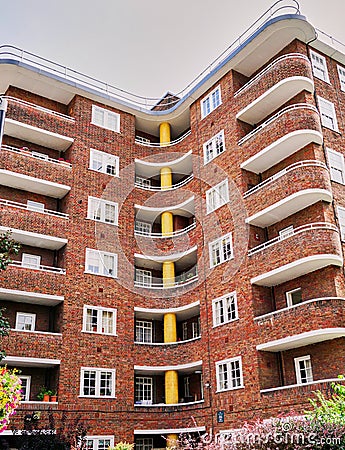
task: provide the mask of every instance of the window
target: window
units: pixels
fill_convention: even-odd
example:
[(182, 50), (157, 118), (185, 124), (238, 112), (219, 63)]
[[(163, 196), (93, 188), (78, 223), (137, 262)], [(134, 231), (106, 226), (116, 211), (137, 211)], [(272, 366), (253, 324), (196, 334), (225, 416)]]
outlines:
[(135, 441), (135, 449), (138, 450), (152, 450), (153, 448), (153, 438), (137, 438)]
[(302, 302), (302, 292), (301, 288), (299, 288), (286, 292), (286, 296), (287, 304), (288, 306), (292, 306), (298, 304)]
[(141, 320), (137, 320), (136, 323), (136, 342), (148, 343), (152, 343), (152, 322), (148, 321)]
[(224, 130), (223, 130), (211, 138), (210, 140), (203, 144), (204, 160), (204, 164), (206, 164), (212, 160), (225, 151), (224, 132)]
[(116, 254), (90, 249), (86, 249), (86, 257), (85, 272), (91, 274), (107, 276), (117, 278), (117, 256)]
[(146, 222), (139, 221), (135, 221), (135, 231), (139, 233), (137, 234), (141, 234), (150, 235), (151, 233), (151, 224)]
[(228, 202), (229, 200), (228, 179), (226, 179), (215, 186), (206, 191), (206, 200), (207, 214), (217, 209)]
[(22, 401), (29, 401), (30, 399), (30, 394), (31, 380), (31, 376), (21, 375), (19, 375), (19, 377), (21, 381)]
[(114, 445), (114, 437), (112, 436), (87, 436), (86, 439), (86, 450), (108, 450), (109, 447)]
[(342, 184), (345, 184), (345, 171), (344, 156), (340, 153), (331, 149), (327, 148), (326, 151), (327, 149), (328, 164), (330, 168), (330, 172), (331, 180)]
[(120, 115), (116, 113), (100, 107), (93, 105), (92, 108), (92, 118), (91, 123), (100, 127), (108, 129), (112, 131), (119, 132), (120, 130)]
[(191, 377), (187, 376), (183, 378), (184, 382), (184, 397), (190, 397), (190, 378)]
[(83, 331), (90, 332), (106, 334), (116, 335), (116, 315), (117, 311), (116, 309), (106, 308), (91, 306), (84, 305), (83, 314)]
[(135, 181), (136, 185), (145, 188), (150, 188), (151, 186), (151, 180), (149, 179), (138, 176), (136, 176)]
[(310, 51), (310, 55), (311, 59), (313, 74), (315, 77), (320, 79), (328, 83), (329, 83), (329, 79), (327, 67), (326, 58), (323, 56), (313, 51)]
[(297, 384), (302, 384), (309, 383), (313, 381), (312, 369), (310, 356), (309, 355), (293, 359), (295, 364), (296, 378)]
[(230, 390), (243, 387), (243, 381), (242, 366), (241, 357), (237, 357), (226, 360), (221, 361), (216, 363), (217, 391), (223, 391)]
[(89, 219), (111, 224), (118, 225), (118, 205), (117, 203), (89, 196), (88, 199), (88, 217)]
[(232, 292), (221, 297), (217, 298), (212, 301), (213, 313), (213, 326), (217, 326), (226, 323), (228, 323), (234, 320), (238, 319), (237, 298), (236, 292)]
[(45, 207), (44, 203), (37, 202), (29, 200), (27, 200), (27, 209), (33, 211), (44, 212)]
[(228, 233), (228, 234), (210, 243), (209, 242), (210, 264), (211, 268), (229, 260), (233, 258), (232, 239), (232, 233)]
[(135, 141), (136, 139), (136, 142), (144, 144), (149, 144), (151, 143), (150, 139), (147, 138), (142, 136), (136, 136)]
[(99, 172), (115, 176), (119, 176), (119, 158), (116, 156), (100, 151), (94, 149), (90, 149), (90, 169)]
[(182, 325), (182, 340), (187, 340), (188, 338), (188, 322), (183, 322)]
[(21, 312), (17, 312), (16, 317), (16, 323), (15, 328), (16, 330), (27, 331), (34, 331), (35, 329), (36, 314), (27, 313)]
[(140, 269), (135, 269), (135, 281), (137, 285), (141, 286), (150, 287), (152, 283), (152, 272), (148, 270)]
[(200, 336), (200, 318), (198, 318), (196, 322), (192, 322), (192, 338), (196, 338)]
[(341, 90), (344, 91), (345, 91), (345, 68), (341, 67), (342, 66), (337, 65), (337, 68), (340, 82)]
[(338, 205), (337, 209), (338, 215), (339, 229), (340, 227), (341, 240), (344, 241), (345, 241), (345, 208), (343, 207), (339, 207)]
[(135, 382), (135, 400), (136, 402), (140, 402), (142, 404), (152, 404), (153, 398), (153, 379), (150, 377), (136, 377)]
[(40, 265), (41, 257), (37, 255), (33, 255), (24, 253), (22, 255), (22, 266), (28, 268), (39, 269), (40, 267)]
[(201, 101), (201, 117), (203, 118), (207, 116), (209, 114), (221, 104), (221, 95), (220, 86), (218, 86), (203, 99)]
[(81, 368), (81, 377), (80, 396), (87, 397), (107, 397), (111, 398), (115, 397), (115, 369), (86, 368)]
[(320, 112), (321, 118), (321, 122), (324, 127), (329, 128), (335, 131), (339, 132), (337, 121), (334, 104), (331, 102), (323, 98), (318, 96), (318, 101)]

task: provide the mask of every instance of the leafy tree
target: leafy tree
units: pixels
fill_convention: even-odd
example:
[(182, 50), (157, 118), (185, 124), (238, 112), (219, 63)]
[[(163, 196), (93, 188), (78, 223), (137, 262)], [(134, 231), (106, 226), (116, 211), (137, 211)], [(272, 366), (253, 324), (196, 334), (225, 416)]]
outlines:
[[(332, 423), (336, 424), (345, 425), (345, 385), (338, 383), (332, 383), (333, 394), (328, 398), (320, 391), (316, 391), (315, 394), (316, 399), (310, 399), (310, 402), (313, 407), (313, 410), (307, 412), (307, 417), (311, 420), (315, 422), (326, 423)], [(342, 375), (337, 378), (341, 379), (345, 379)]]

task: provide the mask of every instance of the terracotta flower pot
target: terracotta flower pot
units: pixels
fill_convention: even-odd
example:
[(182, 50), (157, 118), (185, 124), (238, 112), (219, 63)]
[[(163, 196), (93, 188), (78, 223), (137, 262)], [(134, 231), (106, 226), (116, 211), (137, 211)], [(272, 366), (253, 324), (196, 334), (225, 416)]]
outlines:
[(44, 394), (43, 398), (43, 402), (49, 402), (50, 401), (50, 397), (49, 394)]
[(56, 395), (52, 395), (51, 397), (50, 395), (50, 401), (53, 402), (57, 402), (57, 396)]

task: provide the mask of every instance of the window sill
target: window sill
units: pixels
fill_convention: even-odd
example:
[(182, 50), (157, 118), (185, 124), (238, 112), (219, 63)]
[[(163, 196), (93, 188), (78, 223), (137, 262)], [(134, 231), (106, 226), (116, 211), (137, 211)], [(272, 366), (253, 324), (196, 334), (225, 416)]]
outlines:
[(106, 333), (94, 331), (81, 330), (82, 333), (90, 334), (95, 335), (95, 334), (105, 336), (111, 336), (115, 337), (119, 336), (115, 333)]
[(87, 170), (100, 174), (102, 174), (117, 178), (120, 178), (119, 174), (111, 174), (101, 171), (96, 170), (89, 167), (88, 168)]
[(93, 396), (79, 395), (78, 398), (91, 399), (100, 399), (109, 400), (113, 400), (117, 398), (116, 396)]
[(114, 223), (104, 221), (91, 218), (92, 217), (87, 217), (84, 219), (99, 223), (102, 223), (107, 225), (118, 226), (118, 222)]
[(104, 277), (112, 279), (117, 279), (117, 276), (108, 275), (97, 273), (90, 272), (84, 271), (84, 275), (85, 274), (91, 275)]
[(226, 325), (239, 321), (239, 317), (238, 317), (234, 319), (229, 321), (218, 324), (213, 325), (212, 328), (217, 328), (221, 326)]
[(216, 390), (216, 393), (222, 393), (232, 391), (243, 389), (246, 387), (243, 385), (238, 387), (232, 388), (231, 388), (220, 390)]

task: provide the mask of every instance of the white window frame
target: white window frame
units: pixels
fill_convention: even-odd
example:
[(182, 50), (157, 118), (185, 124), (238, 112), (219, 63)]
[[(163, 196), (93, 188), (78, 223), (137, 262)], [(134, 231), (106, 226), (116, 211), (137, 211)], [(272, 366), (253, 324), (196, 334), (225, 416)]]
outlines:
[[(103, 436), (99, 435), (101, 436), (86, 436), (85, 441), (86, 439), (86, 450), (98, 450), (102, 449), (106, 450), (110, 447), (114, 446), (114, 436)], [(106, 441), (104, 440), (109, 440), (109, 444), (104, 444), (107, 446), (100, 447), (101, 440), (102, 441)], [(91, 441), (93, 445), (91, 448), (90, 445), (89, 446), (90, 442)]]
[[(243, 380), (242, 359), (240, 356), (216, 362), (216, 370), (217, 388), (217, 392), (221, 392), (243, 388), (244, 387)], [(234, 378), (232, 375), (232, 364), (235, 364), (239, 367), (234, 370), (240, 370), (239, 385), (238, 382), (238, 378)], [(225, 365), (226, 372), (221, 371)], [(223, 375), (223, 373), (227, 374), (225, 378)], [(237, 380), (236, 383), (233, 381)]]
[[(152, 271), (148, 270), (135, 268), (135, 282), (139, 285), (137, 286), (147, 287), (151, 287), (152, 285)], [(139, 274), (139, 278), (138, 276)]]
[[(153, 325), (152, 321), (144, 320), (140, 319), (136, 319), (135, 326), (135, 341), (141, 343), (152, 343), (153, 341)], [(142, 339), (138, 339), (141, 335)]]
[(209, 115), (212, 111), (219, 107), (222, 104), (221, 93), (220, 85), (219, 85), (215, 88), (206, 96), (200, 101), (201, 115), (202, 119)]
[[(345, 241), (345, 207), (339, 206), (337, 206), (337, 210), (338, 222), (340, 230), (341, 240), (344, 241)], [(344, 219), (342, 219), (342, 216), (344, 216)]]
[(204, 164), (205, 165), (207, 164), (225, 151), (225, 143), (224, 130), (221, 130), (220, 132), (213, 136), (213, 137), (203, 144)]
[(318, 53), (312, 50), (310, 50), (310, 57), (312, 68), (313, 74), (315, 77), (324, 81), (327, 83), (330, 83), (327, 66), (326, 58)]
[[(301, 385), (313, 382), (313, 377), (311, 359), (310, 355), (306, 355), (306, 356), (295, 358), (294, 359), (295, 371), (297, 384)], [(300, 364), (298, 363), (305, 361), (310, 367), (307, 368), (307, 372), (309, 369), (311, 376), (307, 377), (305, 382), (302, 381)]]
[(294, 289), (286, 292), (285, 295), (286, 296), (287, 306), (290, 307), (295, 306), (293, 302), (293, 295), (294, 293), (302, 291), (301, 287)]
[(334, 103), (322, 97), (318, 96), (317, 98), (318, 100), (318, 104), (320, 112), (321, 122), (322, 126), (323, 126), (336, 132), (339, 132), (338, 124), (336, 114)]
[[(120, 114), (114, 112), (104, 108), (102, 108), (96, 105), (92, 105), (92, 114), (91, 123), (94, 125), (119, 133), (120, 131)], [(96, 114), (101, 114), (102, 116), (102, 120), (98, 120), (96, 116), (98, 115)], [(113, 127), (111, 124), (111, 120), (113, 119), (115, 120), (115, 124)]]
[(145, 178), (140, 176), (136, 176), (135, 179), (135, 184), (140, 187), (146, 188), (150, 188), (151, 186), (151, 180), (149, 178)]
[[(210, 269), (217, 266), (234, 258), (233, 249), (232, 234), (231, 232), (209, 243), (209, 249)], [(227, 255), (228, 252), (227, 249), (228, 244), (230, 244), (230, 255)], [(220, 260), (218, 262), (216, 258)]]
[(105, 152), (90, 148), (90, 152), (89, 169), (97, 172), (106, 174), (112, 176), (119, 177), (119, 157)]
[[(91, 274), (93, 275), (104, 276), (112, 278), (117, 278), (117, 254), (108, 252), (101, 251), (93, 249), (86, 248), (85, 267), (85, 273)], [(109, 257), (113, 259), (113, 266), (111, 269), (115, 273), (110, 273), (106, 267), (104, 263), (104, 258), (106, 258)], [(93, 271), (95, 270), (90, 269), (90, 263), (93, 258), (94, 265), (92, 267), (98, 268), (98, 271)]]
[(229, 202), (229, 193), (228, 178), (227, 178), (216, 185), (206, 191), (206, 204), (207, 214), (211, 213), (219, 208)]
[(140, 234), (147, 235), (151, 235), (152, 227), (151, 223), (136, 220), (135, 223), (135, 231), (139, 233)]
[[(88, 213), (87, 217), (88, 219), (104, 223), (111, 225), (118, 225), (118, 203), (90, 196), (88, 198)], [(107, 206), (114, 208), (114, 222), (107, 220)]]
[(187, 398), (191, 396), (190, 391), (190, 376), (186, 376), (183, 378), (184, 390), (184, 397), (188, 397)]
[[(22, 267), (34, 269), (39, 269), (41, 264), (41, 256), (37, 255), (28, 254), (26, 253), (22, 253), (22, 264), (21, 262)], [(35, 260), (32, 263), (27, 261), (28, 259), (31, 260)]]
[[(343, 184), (345, 184), (345, 165), (344, 158), (343, 154), (332, 149), (328, 148), (326, 148), (328, 163), (329, 169), (330, 167), (330, 172), (331, 180), (338, 183)], [(331, 158), (332, 153), (336, 159), (339, 159), (339, 164), (335, 164), (331, 162), (332, 161), (330, 160), (335, 158)], [(337, 175), (340, 175), (341, 180), (338, 179)]]
[[(137, 402), (141, 402), (141, 404), (146, 404), (151, 405), (153, 402), (153, 378), (149, 376), (136, 376), (135, 379), (135, 401)], [(139, 396), (143, 398), (138, 397), (138, 391), (141, 395)]]
[[(85, 367), (81, 367), (80, 378), (80, 397), (93, 398), (115, 398), (115, 382), (116, 370), (114, 369), (105, 368)], [(84, 375), (87, 371), (95, 372), (95, 394), (93, 395), (84, 394), (84, 384), (85, 380)], [(111, 395), (101, 395), (100, 390), (101, 392), (100, 380), (101, 382), (101, 377), (103, 373), (111, 373)]]
[(182, 323), (182, 340), (184, 341), (188, 339), (188, 322), (186, 321)]
[(27, 375), (20, 375), (22, 374), (18, 375), (19, 379), (24, 380), (26, 380), (26, 386), (25, 395), (22, 395), (22, 397), (21, 401), (29, 401), (30, 399), (31, 381), (31, 376)]
[[(116, 330), (117, 309), (113, 308), (106, 308), (97, 306), (89, 305), (84, 305), (83, 310), (83, 325), (82, 332), (111, 335), (117, 336)], [(114, 332), (110, 332), (104, 331), (106, 327), (103, 327), (103, 321), (105, 313), (111, 313), (112, 317), (110, 321), (113, 331)], [(95, 319), (95, 324), (91, 323), (91, 328), (95, 328), (97, 330), (89, 329), (88, 318), (88, 310), (92, 310), (96, 312)]]
[(135, 449), (138, 450), (152, 450), (153, 448), (153, 438), (137, 438), (135, 441)]
[[(16, 320), (15, 329), (19, 331), (35, 331), (36, 319), (36, 314), (32, 313), (22, 312), (17, 312), (16, 315)], [(27, 318), (31, 320), (31, 328), (28, 330), (24, 328), (24, 329), (19, 328), (19, 321), (20, 317), (22, 317)]]
[(197, 319), (197, 321), (192, 322), (192, 339), (197, 338), (201, 336), (200, 318), (199, 316)]
[(220, 326), (238, 320), (238, 314), (237, 295), (236, 291), (234, 291), (212, 300), (213, 322), (213, 327)]
[(45, 204), (43, 203), (30, 200), (27, 200), (27, 209), (31, 211), (40, 212), (44, 212), (45, 208)]
[(345, 68), (338, 65), (337, 64), (337, 68), (339, 79), (341, 90), (341, 91), (345, 92)]

